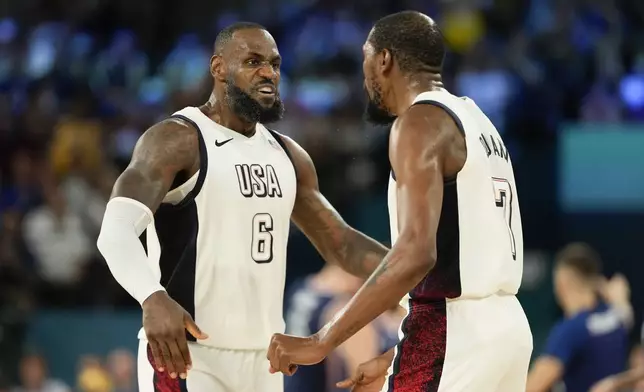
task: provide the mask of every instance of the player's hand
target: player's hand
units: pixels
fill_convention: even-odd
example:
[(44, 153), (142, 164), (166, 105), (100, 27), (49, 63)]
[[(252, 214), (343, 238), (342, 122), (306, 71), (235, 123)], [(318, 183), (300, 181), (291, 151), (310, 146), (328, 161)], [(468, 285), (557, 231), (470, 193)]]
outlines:
[(328, 352), (315, 334), (309, 337), (299, 337), (281, 334), (273, 334), (268, 350), (267, 357), (270, 363), (270, 367), (269, 371), (272, 373), (281, 372), (289, 376), (294, 374), (297, 369), (297, 365), (312, 365), (321, 362), (326, 356)]
[(600, 293), (605, 300), (610, 304), (617, 305), (630, 303), (630, 285), (624, 275), (620, 274), (616, 274), (609, 280), (603, 280), (600, 284)]
[(186, 330), (197, 339), (207, 339), (207, 335), (201, 331), (187, 311), (181, 307), (178, 303), (169, 297), (165, 291), (158, 291), (145, 300), (142, 306), (143, 314), (143, 327), (148, 340), (155, 367), (161, 372), (167, 371), (170, 377), (174, 378), (179, 377), (185, 379), (192, 364), (185, 333)]
[(387, 373), (390, 363), (391, 362), (383, 358), (383, 356), (379, 356), (369, 361), (363, 363), (358, 366), (352, 377), (336, 383), (337, 388), (345, 389), (352, 388), (351, 391), (356, 392), (379, 392), (386, 381)]

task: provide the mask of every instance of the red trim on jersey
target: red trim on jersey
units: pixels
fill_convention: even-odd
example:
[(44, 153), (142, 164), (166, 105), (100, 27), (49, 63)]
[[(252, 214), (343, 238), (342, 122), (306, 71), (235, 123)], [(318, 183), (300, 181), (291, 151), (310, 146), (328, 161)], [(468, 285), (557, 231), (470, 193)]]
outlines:
[(388, 392), (437, 392), (443, 371), (446, 351), (447, 332), (446, 301), (428, 304), (420, 304), (412, 299), (409, 303), (409, 312), (402, 325), (403, 338), (397, 347), (397, 355), (394, 361), (393, 373), (389, 380), (389, 387)]
[(172, 379), (167, 372), (159, 372), (154, 364), (154, 360), (149, 344), (147, 346), (147, 355), (148, 359), (154, 370), (153, 383), (154, 388), (154, 392), (188, 392), (187, 388), (186, 381), (179, 378)]

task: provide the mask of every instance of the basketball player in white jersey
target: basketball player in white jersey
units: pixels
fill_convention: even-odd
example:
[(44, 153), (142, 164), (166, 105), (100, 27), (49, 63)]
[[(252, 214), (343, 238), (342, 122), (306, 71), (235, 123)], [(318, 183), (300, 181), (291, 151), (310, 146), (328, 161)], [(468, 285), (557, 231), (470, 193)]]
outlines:
[(266, 344), (274, 331), (284, 329), (282, 309), (289, 227), (291, 218), (309, 238), (326, 260), (366, 280), (388, 251), (385, 247), (349, 227), (319, 192), (315, 169), (309, 156), (292, 140), (262, 125), (280, 119), (283, 109), (278, 91), (281, 59), (273, 38), (263, 27), (250, 23), (237, 23), (225, 29), (218, 36), (209, 68), (215, 82), (209, 102), (199, 107), (187, 107), (147, 130), (137, 143), (130, 165), (116, 182), (105, 213), (98, 246), (116, 280), (143, 306), (143, 330), (139, 333), (139, 391), (254, 392), (283, 392), (283, 376), (267, 374)]
[(512, 166), (506, 147), (494, 126), (471, 99), (454, 96), (444, 89), (440, 76), (445, 50), (442, 35), (434, 21), (421, 13), (407, 11), (386, 16), (375, 24), (364, 46), (365, 83), (370, 103), (367, 114), (376, 122), (393, 122), (390, 137), (389, 156), (392, 168), (389, 192), (389, 209), (393, 247), (377, 270), (341, 312), (316, 334), (306, 339), (277, 334), (270, 340), (269, 355), (272, 371), (293, 372), (296, 365), (316, 363), (353, 334), (399, 301), (408, 311), (400, 332), (401, 341), (394, 351), (365, 366), (356, 379), (356, 390), (380, 390), (381, 386), (371, 384), (390, 368), (382, 391), (409, 392), (524, 392), (533, 339), (525, 314), (515, 295), (519, 289), (523, 266), (522, 228)]

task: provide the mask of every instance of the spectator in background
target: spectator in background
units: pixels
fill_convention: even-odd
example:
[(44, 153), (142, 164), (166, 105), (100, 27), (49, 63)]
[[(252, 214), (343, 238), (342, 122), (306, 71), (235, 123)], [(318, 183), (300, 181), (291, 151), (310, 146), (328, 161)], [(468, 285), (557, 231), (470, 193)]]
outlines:
[(113, 386), (112, 392), (137, 392), (136, 369), (136, 365), (134, 357), (130, 351), (123, 349), (117, 349), (110, 353), (107, 358), (107, 367), (112, 380)]
[(75, 295), (82, 278), (84, 270), (93, 252), (92, 243), (83, 229), (81, 220), (68, 206), (64, 196), (60, 189), (54, 185), (46, 185), (45, 198), (45, 204), (29, 213), (25, 218), (23, 227), (25, 240), (34, 257), (36, 270), (43, 284), (42, 300), (53, 301), (57, 305), (78, 303), (79, 299)]
[(82, 358), (81, 358), (79, 371), (77, 381), (77, 388), (79, 392), (112, 392), (113, 385), (110, 379), (109, 374), (102, 364), (100, 358), (93, 356), (87, 356)]
[(71, 389), (61, 381), (53, 379), (48, 376), (48, 371), (46, 362), (44, 358), (37, 354), (28, 354), (21, 359), (20, 366), (20, 373), (21, 385), (11, 389), (11, 392), (71, 392)]
[(555, 295), (566, 317), (552, 329), (543, 353), (536, 361), (528, 376), (527, 392), (544, 392), (549, 391), (562, 380), (568, 392), (588, 392), (595, 383), (606, 377), (617, 374), (625, 370), (628, 353), (628, 332), (633, 320), (632, 310), (629, 302), (630, 291), (627, 281), (619, 274), (609, 282), (605, 282), (601, 275), (601, 261), (598, 254), (586, 244), (573, 243), (561, 250), (555, 260), (554, 277)]

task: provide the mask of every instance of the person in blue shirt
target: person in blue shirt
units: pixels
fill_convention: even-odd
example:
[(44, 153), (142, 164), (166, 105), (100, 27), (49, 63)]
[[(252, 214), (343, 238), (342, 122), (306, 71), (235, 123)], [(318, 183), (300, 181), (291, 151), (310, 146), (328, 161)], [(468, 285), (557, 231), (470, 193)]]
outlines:
[(559, 252), (555, 259), (554, 278), (555, 295), (565, 315), (564, 319), (554, 326), (547, 341), (545, 349), (536, 361), (528, 376), (527, 392), (548, 392), (560, 382), (564, 382), (567, 392), (588, 392), (594, 384), (606, 377), (625, 371), (629, 352), (628, 331), (632, 322), (632, 310), (629, 303), (630, 292), (625, 278), (619, 275), (607, 282), (601, 275), (601, 261), (598, 253), (586, 244), (572, 243)]
[[(358, 365), (386, 351), (398, 343), (398, 328), (405, 312), (401, 308), (397, 307), (379, 317), (341, 345), (338, 350), (320, 363), (312, 366), (301, 366), (293, 376), (285, 376), (285, 392), (337, 392), (346, 390), (336, 386), (336, 383), (348, 377)], [(360, 287), (364, 281), (350, 275), (334, 265), (327, 265), (320, 272), (293, 283), (286, 294), (285, 319), (287, 333), (299, 336), (309, 336), (331, 320), (335, 314), (342, 309)]]

